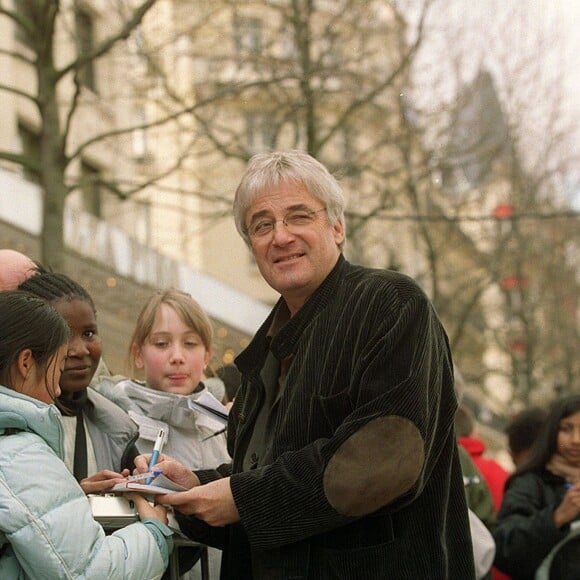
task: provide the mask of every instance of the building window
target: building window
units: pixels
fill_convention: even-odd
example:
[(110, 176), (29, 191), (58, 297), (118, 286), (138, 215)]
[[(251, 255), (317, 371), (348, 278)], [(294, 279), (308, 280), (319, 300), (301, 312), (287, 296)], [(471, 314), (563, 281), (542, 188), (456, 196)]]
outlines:
[(40, 166), (40, 138), (38, 134), (23, 124), (18, 124), (18, 134), (20, 142), (21, 153), (25, 158), (25, 162), (22, 166), (23, 175), (26, 180), (38, 184), (40, 183), (40, 176), (37, 170), (32, 169), (31, 167), (27, 166), (26, 161), (31, 165), (38, 167)]
[(282, 57), (290, 60), (298, 58), (299, 51), (298, 50), (293, 29), (289, 28), (285, 28), (280, 35), (280, 49)]
[(93, 165), (83, 160), (81, 163), (81, 175), (80, 186), (82, 194), (83, 204), (85, 211), (99, 218), (102, 217), (101, 175), (101, 171)]
[[(94, 31), (93, 20), (90, 14), (78, 9), (75, 15), (78, 53), (78, 57), (84, 57), (91, 54), (94, 48)], [(96, 80), (94, 66), (94, 60), (90, 59), (79, 72), (79, 78), (82, 85), (96, 92)]]
[(234, 22), (234, 36), (235, 48), (238, 54), (255, 54), (260, 52), (262, 48), (262, 24), (261, 20), (257, 18), (237, 17)]
[(275, 128), (272, 120), (268, 114), (262, 113), (248, 113), (246, 116), (246, 135), (247, 145), (250, 151), (255, 152), (259, 152), (272, 149), (274, 145), (275, 137)]
[(142, 106), (135, 109), (135, 124), (139, 126), (133, 130), (131, 134), (131, 138), (133, 157), (137, 162), (142, 163), (150, 161), (151, 157), (149, 150), (147, 135), (147, 131), (143, 127), (147, 122), (147, 116), (145, 108)]

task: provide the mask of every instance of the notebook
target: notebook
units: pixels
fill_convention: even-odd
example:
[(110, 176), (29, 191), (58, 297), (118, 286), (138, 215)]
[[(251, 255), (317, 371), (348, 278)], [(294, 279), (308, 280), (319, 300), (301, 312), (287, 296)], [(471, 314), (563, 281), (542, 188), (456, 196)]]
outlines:
[(116, 484), (111, 490), (113, 492), (129, 492), (133, 491), (138, 492), (142, 492), (148, 494), (163, 494), (174, 493), (183, 491), (187, 491), (187, 488), (175, 483), (162, 474), (160, 474), (153, 478), (149, 484), (146, 483), (142, 480), (128, 480), (128, 481)]

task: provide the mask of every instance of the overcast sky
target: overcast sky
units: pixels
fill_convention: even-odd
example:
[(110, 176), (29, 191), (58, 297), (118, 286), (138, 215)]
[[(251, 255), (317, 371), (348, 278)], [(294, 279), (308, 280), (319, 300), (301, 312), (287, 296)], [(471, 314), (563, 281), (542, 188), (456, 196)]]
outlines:
[[(429, 23), (431, 34), (422, 55), (426, 66), (422, 67), (423, 103), (428, 102), (432, 96), (430, 89), (435, 87), (436, 70), (449, 65), (452, 61), (451, 54), (461, 52), (460, 47), (469, 47), (463, 53), (464, 83), (483, 66), (494, 72), (501, 93), (503, 75), (506, 88), (510, 90), (527, 87), (514, 111), (525, 111), (528, 118), (530, 140), (543, 137), (548, 117), (546, 112), (556, 97), (564, 109), (562, 114), (570, 139), (565, 145), (567, 155), (580, 155), (580, 0), (435, 0)], [(451, 79), (457, 75), (450, 68), (442, 83), (452, 92), (456, 90)], [(509, 71), (509, 61), (524, 62), (527, 55), (532, 55), (525, 67), (514, 64), (512, 76)], [(580, 181), (580, 161), (576, 161), (576, 179)], [(423, 0), (399, 0), (416, 6)], [(580, 211), (580, 190), (574, 200)]]

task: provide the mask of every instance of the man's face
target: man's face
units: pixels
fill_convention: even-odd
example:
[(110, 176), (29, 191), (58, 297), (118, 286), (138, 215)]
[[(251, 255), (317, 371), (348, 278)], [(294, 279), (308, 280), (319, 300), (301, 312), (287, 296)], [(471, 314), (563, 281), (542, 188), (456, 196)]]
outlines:
[[(301, 184), (290, 183), (282, 184), (271, 190), (265, 191), (258, 195), (246, 213), (245, 220), (246, 228), (262, 220), (275, 221), (274, 230), (263, 236), (250, 236), (251, 248), (261, 274), (271, 287), (278, 291), (284, 298), (292, 315), (302, 306), (328, 275), (335, 265), (340, 254), (339, 244), (344, 240), (344, 225), (341, 219), (334, 226), (330, 224), (326, 211), (319, 211), (324, 207), (322, 202), (313, 196)], [(281, 222), (289, 213), (298, 211), (316, 212), (311, 223), (294, 227), (288, 227)]]

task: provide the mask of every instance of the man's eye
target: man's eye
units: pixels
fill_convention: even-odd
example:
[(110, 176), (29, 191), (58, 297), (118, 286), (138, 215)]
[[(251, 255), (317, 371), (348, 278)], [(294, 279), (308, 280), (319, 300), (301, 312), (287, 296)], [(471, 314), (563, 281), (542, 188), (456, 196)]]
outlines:
[(84, 332), (84, 336), (87, 338), (92, 338), (95, 336), (96, 332), (92, 330), (88, 330)]
[(307, 212), (302, 211), (300, 212), (294, 212), (286, 216), (285, 220), (287, 224), (300, 226), (301, 225), (305, 225), (311, 222), (313, 218), (311, 214)]
[(267, 233), (272, 230), (273, 226), (272, 221), (265, 220), (261, 221), (255, 223), (251, 228), (253, 233), (258, 235), (262, 234)]

